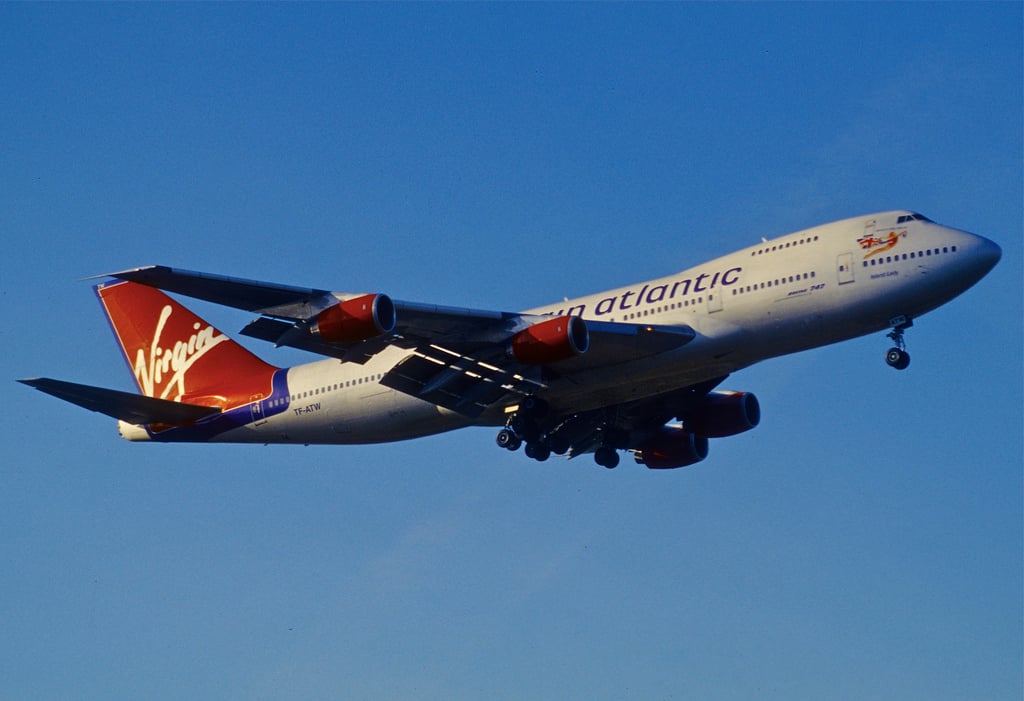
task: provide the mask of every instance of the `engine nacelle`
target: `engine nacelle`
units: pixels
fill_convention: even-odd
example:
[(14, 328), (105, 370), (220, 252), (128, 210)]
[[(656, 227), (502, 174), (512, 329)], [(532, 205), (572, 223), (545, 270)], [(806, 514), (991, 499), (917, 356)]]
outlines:
[(666, 426), (637, 453), (637, 461), (652, 469), (672, 469), (688, 466), (701, 461), (707, 457), (709, 450), (707, 437), (694, 434), (681, 428), (672, 426)]
[(681, 417), (687, 429), (698, 435), (710, 438), (726, 437), (738, 434), (756, 427), (760, 421), (760, 405), (754, 394), (745, 392), (735, 392), (720, 391), (709, 393), (698, 405)]
[(396, 324), (396, 311), (393, 301), (385, 294), (367, 294), (362, 296), (341, 302), (317, 314), (312, 333), (328, 343), (353, 343), (366, 340), (392, 331)]
[(535, 365), (545, 365), (574, 357), (586, 352), (589, 346), (589, 333), (583, 319), (576, 316), (562, 316), (535, 324), (519, 332), (512, 338), (509, 348), (510, 355), (522, 364)]

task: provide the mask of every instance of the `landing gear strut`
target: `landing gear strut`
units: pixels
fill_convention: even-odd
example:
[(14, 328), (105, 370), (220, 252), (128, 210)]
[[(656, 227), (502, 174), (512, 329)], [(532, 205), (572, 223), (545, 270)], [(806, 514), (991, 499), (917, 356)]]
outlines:
[(496, 434), (496, 442), (498, 446), (512, 451), (518, 450), (522, 444), (526, 444), (525, 452), (528, 457), (541, 461), (547, 460), (551, 453), (550, 448), (540, 441), (540, 431), (537, 420), (546, 410), (546, 405), (540, 400), (534, 397), (526, 397), (520, 405), (520, 409), (509, 417), (505, 427)]
[(912, 326), (912, 320), (906, 317), (900, 316), (891, 320), (892, 330), (886, 335), (896, 344), (886, 352), (885, 357), (886, 363), (897, 370), (904, 370), (910, 365), (910, 354), (905, 350), (904, 331)]

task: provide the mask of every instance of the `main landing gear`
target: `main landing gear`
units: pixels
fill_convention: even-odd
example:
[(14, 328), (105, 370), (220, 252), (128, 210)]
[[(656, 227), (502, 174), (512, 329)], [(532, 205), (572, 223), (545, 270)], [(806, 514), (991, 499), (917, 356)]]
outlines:
[(538, 440), (526, 440), (511, 428), (506, 427), (500, 430), (496, 437), (496, 442), (498, 446), (514, 452), (525, 443), (524, 451), (527, 456), (538, 461), (542, 462), (548, 459), (552, 453), (552, 449), (545, 443)]
[[(523, 400), (518, 410), (510, 416), (505, 426), (496, 434), (496, 442), (499, 447), (515, 452), (522, 446), (527, 457), (542, 462), (547, 460), (553, 453), (560, 455), (567, 453), (572, 446), (572, 433), (556, 428), (546, 434), (541, 429), (541, 421), (549, 409), (543, 401), (533, 397), (528, 397)], [(594, 452), (594, 460), (598, 465), (611, 469), (616, 467), (620, 461), (619, 455), (615, 447), (618, 436), (608, 435), (605, 443)], [(608, 431), (604, 427), (600, 431)]]
[(912, 321), (909, 317), (899, 316), (891, 320), (892, 331), (886, 335), (895, 343), (895, 346), (889, 349), (885, 355), (885, 360), (888, 365), (898, 370), (904, 370), (910, 365), (910, 354), (905, 350), (904, 331), (913, 325)]
[(550, 446), (541, 441), (541, 432), (538, 421), (547, 410), (547, 406), (540, 400), (534, 397), (526, 397), (520, 405), (520, 409), (510, 416), (505, 427), (498, 432), (496, 439), (498, 446), (515, 452), (525, 442), (525, 453), (528, 457), (540, 461), (546, 461), (550, 456), (552, 451)]

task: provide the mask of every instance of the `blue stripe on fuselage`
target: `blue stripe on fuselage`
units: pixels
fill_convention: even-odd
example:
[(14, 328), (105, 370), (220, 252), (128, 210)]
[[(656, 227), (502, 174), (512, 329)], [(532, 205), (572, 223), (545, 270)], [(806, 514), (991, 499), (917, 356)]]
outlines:
[(290, 396), (287, 380), (288, 369), (284, 368), (274, 372), (272, 380), (272, 392), (270, 396), (259, 401), (239, 406), (188, 425), (178, 426), (156, 431), (149, 426), (145, 427), (153, 441), (162, 442), (206, 442), (228, 431), (254, 423), (284, 412), (289, 408)]

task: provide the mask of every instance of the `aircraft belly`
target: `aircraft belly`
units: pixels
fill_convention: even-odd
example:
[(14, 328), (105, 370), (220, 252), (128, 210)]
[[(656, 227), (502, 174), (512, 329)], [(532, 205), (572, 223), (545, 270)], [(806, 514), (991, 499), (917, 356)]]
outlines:
[[(411, 439), (464, 427), (474, 422), (424, 401), (374, 385), (366, 387), (362, 393), (333, 397), (326, 396), (309, 402), (294, 403), (275, 415), (238, 425), (238, 421), (201, 439), (213, 442), (235, 443), (334, 444), (368, 444)], [(177, 435), (176, 440), (197, 440)]]
[(374, 443), (415, 438), (457, 428), (468, 423), (461, 421), (454, 423), (442, 414), (437, 406), (389, 389), (378, 387), (376, 391), (360, 397), (344, 397), (329, 409), (327, 419), (336, 441), (347, 443)]

